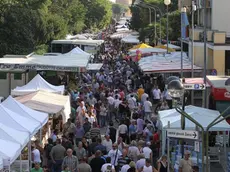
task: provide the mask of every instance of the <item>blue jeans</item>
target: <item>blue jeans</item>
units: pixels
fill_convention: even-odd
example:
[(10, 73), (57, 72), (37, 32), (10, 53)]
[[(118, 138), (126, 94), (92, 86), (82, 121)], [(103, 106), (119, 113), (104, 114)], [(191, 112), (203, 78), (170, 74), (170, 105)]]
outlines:
[(55, 160), (56, 163), (54, 164), (53, 162), (52, 167), (52, 172), (61, 172), (62, 170), (62, 164), (63, 160)]
[(104, 127), (106, 123), (106, 116), (99, 116), (100, 118), (100, 124), (99, 122), (100, 127)]

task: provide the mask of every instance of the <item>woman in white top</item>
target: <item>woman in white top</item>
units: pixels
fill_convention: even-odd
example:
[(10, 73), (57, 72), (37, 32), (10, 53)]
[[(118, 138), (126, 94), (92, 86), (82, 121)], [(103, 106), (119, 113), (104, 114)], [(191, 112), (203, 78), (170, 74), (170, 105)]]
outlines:
[(41, 163), (41, 159), (40, 152), (34, 145), (32, 148), (32, 159), (33, 163)]
[(151, 160), (150, 159), (146, 159), (145, 163), (146, 161), (146, 163), (143, 168), (142, 172), (157, 172), (157, 170), (153, 167), (151, 165)]

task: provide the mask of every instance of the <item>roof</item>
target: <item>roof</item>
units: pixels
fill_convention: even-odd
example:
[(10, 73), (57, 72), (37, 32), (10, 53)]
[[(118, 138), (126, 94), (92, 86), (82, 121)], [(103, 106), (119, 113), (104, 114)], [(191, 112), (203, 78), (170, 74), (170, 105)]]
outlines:
[[(204, 79), (202, 78), (185, 78), (185, 84), (204, 84)], [(207, 83), (209, 82), (206, 82), (206, 86), (208, 87), (211, 86)]]
[(54, 40), (50, 43), (53, 44), (80, 44), (92, 46), (100, 45), (105, 42), (103, 41), (105, 40), (79, 40), (75, 39), (77, 40)]
[[(153, 72), (157, 73), (162, 72), (176, 72), (181, 70), (181, 52), (173, 52), (170, 54), (162, 54), (154, 55), (146, 57), (140, 58), (142, 59), (138, 62), (139, 64), (139, 66), (143, 72)], [(183, 53), (183, 70), (191, 70), (191, 62), (187, 56), (187, 54), (185, 53)], [(195, 65), (193, 66), (194, 70), (201, 70), (202, 68)]]
[(226, 80), (230, 78), (230, 76), (213, 76), (209, 75), (208, 77), (207, 75), (207, 80), (210, 84), (212, 86), (216, 88), (226, 88), (225, 83)]
[(7, 58), (0, 58), (0, 69), (28, 69), (43, 70), (64, 71), (78, 71), (85, 70), (88, 64), (90, 57), (90, 55), (75, 54), (66, 54), (54, 56), (52, 55), (35, 55), (34, 54), (23, 57)]

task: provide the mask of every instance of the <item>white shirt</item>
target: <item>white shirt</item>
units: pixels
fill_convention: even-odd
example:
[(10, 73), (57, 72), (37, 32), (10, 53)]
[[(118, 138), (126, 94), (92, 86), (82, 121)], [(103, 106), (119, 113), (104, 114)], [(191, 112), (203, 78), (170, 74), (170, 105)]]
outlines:
[(164, 95), (166, 100), (172, 100), (172, 98), (168, 93), (168, 91), (166, 91), (165, 94), (166, 95)]
[(144, 154), (146, 159), (150, 159), (150, 154), (151, 156), (152, 150), (148, 147), (144, 147), (142, 151), (143, 151), (143, 155)]
[(128, 106), (130, 109), (134, 109), (135, 107), (135, 103), (136, 103), (132, 97), (131, 96), (128, 100)]
[(32, 151), (34, 159), (33, 162), (36, 162), (41, 163), (40, 154), (40, 153), (38, 149), (35, 149)]
[(141, 98), (141, 102), (144, 103), (146, 101), (147, 97), (149, 97), (147, 93), (143, 93), (145, 94), (142, 94)]
[(127, 81), (126, 79), (125, 85), (128, 86), (132, 84), (132, 82), (129, 78)]
[(121, 134), (126, 134), (128, 130), (127, 126), (124, 124), (120, 124), (122, 125), (119, 125), (118, 129), (118, 133)]
[(121, 171), (119, 172), (127, 172), (130, 167), (127, 163), (126, 165), (122, 166)]
[(112, 166), (112, 170), (116, 169), (115, 168), (114, 165), (111, 164), (111, 163), (108, 163), (104, 164), (101, 168), (101, 172), (107, 172), (107, 166)]
[(152, 166), (147, 167), (147, 166), (144, 165), (143, 171), (141, 172), (152, 172), (153, 170)]
[(105, 140), (103, 140), (102, 145), (104, 145), (106, 147), (106, 151), (109, 152), (112, 148), (112, 143), (111, 138), (108, 142), (105, 138)]
[(94, 97), (92, 98), (88, 98), (87, 103), (88, 101), (89, 105), (94, 105), (98, 102), (97, 101)]
[(118, 100), (120, 99), (115, 99), (114, 102), (114, 107), (117, 108), (118, 108), (120, 104), (122, 101)]
[(117, 149), (115, 150), (113, 150), (113, 149), (109, 151), (108, 156), (111, 157), (111, 161), (112, 165), (113, 165), (117, 166), (118, 162), (118, 158), (122, 155), (121, 151)]
[(109, 104), (112, 105), (114, 104), (114, 98), (110, 96), (107, 98)]
[(149, 101), (145, 101), (144, 104), (144, 111), (147, 112), (152, 112), (151, 107), (152, 109), (152, 103)]
[(153, 92), (154, 99), (160, 99), (161, 95), (161, 93), (160, 89), (154, 89)]

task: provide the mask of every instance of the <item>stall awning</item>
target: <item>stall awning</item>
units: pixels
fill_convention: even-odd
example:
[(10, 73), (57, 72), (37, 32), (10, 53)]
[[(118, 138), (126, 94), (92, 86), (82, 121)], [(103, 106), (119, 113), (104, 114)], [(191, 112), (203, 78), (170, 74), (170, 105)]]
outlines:
[(81, 72), (85, 71), (87, 66), (90, 59), (90, 55), (81, 55), (77, 54), (65, 55), (59, 55), (55, 56), (49, 55), (36, 55), (32, 54), (24, 57), (19, 57), (16, 55), (9, 58), (6, 55), (4, 58), (0, 58), (0, 69), (21, 69), (28, 70), (26, 69), (33, 70), (45, 70), (60, 71)]
[(54, 93), (60, 94), (64, 94), (65, 87), (63, 86), (65, 85), (57, 86), (53, 85), (44, 80), (38, 73), (30, 82), (23, 86), (19, 87), (17, 87), (11, 91), (11, 95), (16, 96), (24, 95), (41, 90)]
[[(142, 58), (141, 59), (138, 63), (141, 70), (146, 73), (160, 73), (179, 72), (181, 69), (181, 53), (179, 52), (173, 52), (170, 54), (160, 54), (146, 57)], [(183, 70), (186, 71), (191, 70), (191, 62), (187, 56), (187, 54), (185, 53), (183, 53)], [(195, 65), (193, 65), (194, 70), (202, 70), (202, 68)]]
[(102, 68), (103, 64), (104, 63), (92, 63), (88, 64), (87, 70), (90, 71), (98, 71)]
[(32, 93), (24, 96), (16, 97), (15, 99), (26, 106), (32, 109), (36, 110), (50, 114), (62, 114), (63, 119), (64, 123), (70, 116), (69, 116), (71, 112), (70, 103), (70, 97), (52, 93), (50, 93), (42, 91), (37, 91), (39, 92)]

